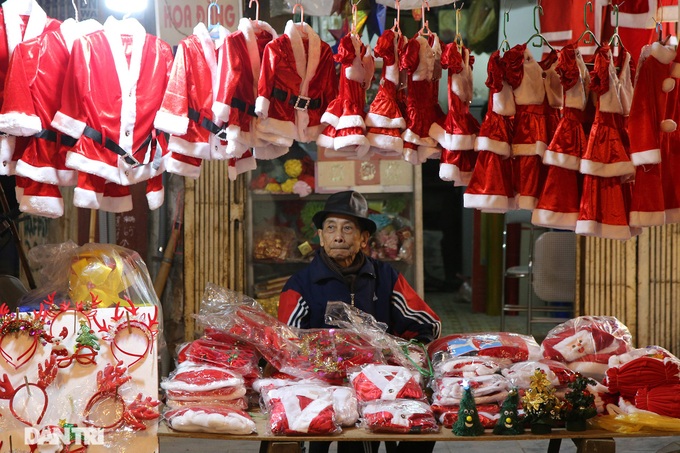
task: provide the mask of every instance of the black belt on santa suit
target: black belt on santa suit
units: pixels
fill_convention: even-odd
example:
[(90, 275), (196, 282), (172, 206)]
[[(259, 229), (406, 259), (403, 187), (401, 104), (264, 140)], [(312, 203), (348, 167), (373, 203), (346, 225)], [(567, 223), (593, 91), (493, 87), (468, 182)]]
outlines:
[(68, 135), (51, 130), (47, 129), (44, 129), (39, 132), (33, 135), (32, 137), (42, 139), (53, 142), (61, 144), (65, 146), (74, 147), (78, 140)]
[(274, 87), (271, 96), (279, 101), (286, 102), (291, 105), (297, 110), (301, 110), (302, 111), (312, 109), (317, 109), (321, 107), (321, 98), (315, 98), (314, 99), (301, 95), (295, 95), (284, 90)]
[[(104, 138), (103, 134), (89, 126), (85, 126), (83, 134), (98, 143), (103, 144), (106, 148), (122, 157), (127, 164), (134, 166), (150, 163), (151, 159), (140, 162), (127, 152), (117, 143), (108, 137)], [(167, 143), (168, 135), (165, 133), (154, 129), (146, 138), (142, 144), (133, 154), (136, 154), (146, 149), (151, 143), (152, 149), (150, 154), (149, 152), (149, 157), (153, 156), (153, 162), (154, 168), (160, 167), (160, 162), (162, 155), (162, 150), (158, 150), (157, 143), (160, 138), (164, 138)]]
[(226, 133), (224, 129), (216, 124), (209, 118), (193, 108), (189, 107), (188, 112), (188, 118), (194, 121), (201, 127), (207, 130), (222, 140), (226, 140)]

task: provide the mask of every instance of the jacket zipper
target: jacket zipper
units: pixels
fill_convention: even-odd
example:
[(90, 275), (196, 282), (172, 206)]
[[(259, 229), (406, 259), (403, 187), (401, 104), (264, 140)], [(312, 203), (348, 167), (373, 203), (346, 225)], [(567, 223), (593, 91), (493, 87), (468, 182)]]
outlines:
[(354, 293), (352, 293), (350, 294), (351, 298), (351, 306), (353, 306), (354, 308), (355, 302)]

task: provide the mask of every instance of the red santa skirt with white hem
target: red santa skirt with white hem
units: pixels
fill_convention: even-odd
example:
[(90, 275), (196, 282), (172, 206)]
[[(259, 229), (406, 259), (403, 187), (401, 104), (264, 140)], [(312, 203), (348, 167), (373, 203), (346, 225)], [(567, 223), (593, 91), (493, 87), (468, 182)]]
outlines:
[(584, 112), (574, 108), (565, 107), (563, 110), (563, 115), (558, 124), (551, 141), (543, 156), (543, 163), (547, 165), (552, 165), (561, 167), (567, 169), (578, 171), (582, 154), (586, 151), (587, 141), (582, 125), (584, 120)]
[(546, 176), (542, 190), (532, 214), (532, 224), (549, 228), (554, 228), (574, 231), (579, 214), (581, 195), (580, 191), (582, 175), (576, 171), (549, 164), (546, 171)]
[(680, 223), (680, 184), (677, 184), (677, 175), (680, 174), (680, 155), (677, 151), (680, 147), (680, 128), (673, 132), (662, 134), (661, 143), (662, 164), (661, 167), (665, 209), (665, 221), (667, 224), (674, 223)]
[(626, 240), (640, 233), (640, 229), (629, 227), (628, 218), (631, 195), (631, 183), (621, 183), (621, 177), (602, 177), (590, 175), (583, 175), (583, 190), (581, 200), (579, 216), (576, 226), (575, 233), (583, 235), (622, 240)]
[(541, 194), (547, 173), (547, 167), (541, 163), (541, 155), (533, 155), (529, 156), (523, 155), (512, 157), (512, 175), (513, 185), (517, 201), (517, 205), (519, 209), (533, 210), (536, 206), (539, 198)]
[(422, 163), (429, 159), (439, 159), (441, 150), (436, 140), (429, 135), (430, 128), (436, 122), (443, 123), (445, 116), (437, 101), (438, 81), (410, 81), (408, 88), (408, 94), (406, 116), (407, 128), (402, 135), (404, 143), (404, 159), (415, 165)]
[(546, 112), (545, 104), (531, 105), (523, 105), (517, 104), (514, 119), (514, 132), (512, 140), (512, 144), (513, 156), (520, 156), (543, 155), (546, 148), (552, 137), (549, 130), (548, 118)]
[(590, 131), (588, 144), (581, 160), (580, 169), (581, 173), (605, 177), (633, 175), (635, 170), (629, 156), (629, 142), (626, 127), (626, 118), (616, 113), (598, 111)]
[(647, 164), (635, 167), (636, 171), (635, 179), (632, 185), (632, 195), (629, 219), (629, 225), (633, 227), (644, 227), (659, 226), (665, 224), (665, 212), (663, 188), (662, 187), (661, 164)]
[(476, 161), (477, 154), (474, 150), (474, 144), (476, 137), (480, 130), (480, 126), (476, 119), (472, 116), (464, 103), (455, 101), (457, 97), (450, 100), (449, 111), (443, 124), (436, 123), (432, 125), (429, 132), (430, 136), (436, 138), (442, 147), (439, 176), (443, 181), (453, 181), (455, 186), (465, 186), (469, 184)]
[(383, 79), (374, 100), (371, 102), (368, 114), (366, 115), (365, 122), (367, 127), (366, 136), (370, 145), (370, 152), (381, 155), (388, 156), (401, 156), (403, 152), (403, 140), (401, 136), (406, 126), (406, 120), (404, 119), (402, 111), (397, 100), (399, 93), (395, 84), (391, 80)]
[(500, 213), (516, 209), (515, 193), (512, 182), (512, 161), (510, 157), (510, 140), (512, 133), (512, 125), (510, 119), (494, 112), (489, 111), (481, 127), (479, 135), (475, 142), (475, 149), (478, 153), (474, 169), (470, 181), (464, 194), (464, 206), (468, 208), (474, 208), (487, 212), (496, 212)]
[(57, 218), (62, 216), (64, 212), (64, 205), (62, 196), (58, 186), (51, 184), (33, 181), (23, 177), (28, 182), (21, 189), (20, 195), (18, 198), (20, 212), (51, 218)]

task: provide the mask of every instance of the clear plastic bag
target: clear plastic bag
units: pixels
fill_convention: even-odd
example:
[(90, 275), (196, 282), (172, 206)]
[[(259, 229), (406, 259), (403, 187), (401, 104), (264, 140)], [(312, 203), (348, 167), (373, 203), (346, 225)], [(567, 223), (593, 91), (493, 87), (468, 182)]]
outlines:
[(473, 390), (475, 401), (476, 404), (501, 403), (505, 400), (511, 387), (510, 383), (504, 376), (497, 374), (487, 375), (468, 378), (450, 377), (443, 377), (434, 379), (431, 384), (433, 391), (432, 400), (433, 404), (446, 406), (459, 405), (464, 395), (464, 389), (463, 384), (467, 383)]
[(434, 433), (439, 432), (439, 426), (432, 410), (427, 402), (407, 399), (392, 400), (394, 401), (378, 400), (367, 403), (362, 409), (362, 421), (361, 425), (372, 432), (379, 433), (412, 433), (416, 434), (423, 433)]
[(222, 401), (227, 402), (244, 397), (246, 392), (243, 378), (238, 374), (224, 368), (202, 364), (196, 364), (189, 362), (184, 362), (166, 378), (162, 378), (160, 385), (168, 400), (192, 402), (211, 402)]
[(238, 345), (213, 340), (207, 337), (202, 337), (192, 341), (178, 346), (177, 359), (178, 364), (188, 361), (195, 363), (201, 363), (219, 367), (234, 371), (243, 377), (247, 387), (251, 386), (253, 381), (261, 376), (258, 364), (258, 355), (254, 349), (244, 344)]
[(469, 377), (480, 376), (498, 373), (501, 368), (500, 364), (492, 358), (482, 357), (462, 357), (452, 356), (450, 357), (446, 354), (439, 354), (437, 363), (433, 363), (434, 377)]
[(422, 378), (420, 374), (405, 367), (389, 365), (375, 364), (370, 364), (361, 367), (349, 374), (349, 380), (355, 391), (359, 401), (364, 402), (376, 400), (414, 399), (425, 400), (425, 395), (422, 386)]
[(448, 360), (453, 357), (468, 356), (474, 356), (491, 358), (501, 364), (507, 365), (512, 363), (530, 360), (537, 360), (541, 358), (540, 347), (535, 339), (531, 336), (505, 332), (488, 332), (486, 333), (468, 333), (452, 334), (434, 341), (428, 345), (428, 352), (434, 367), (438, 362)]
[(575, 378), (575, 373), (564, 364), (553, 360), (544, 359), (537, 361), (519, 362), (500, 371), (510, 382), (515, 387), (522, 389), (528, 389), (530, 386), (531, 378), (536, 369), (539, 368), (543, 370), (547, 378), (554, 387), (564, 387)]
[[(432, 404), (431, 408), (439, 422), (447, 429), (451, 429), (458, 419), (460, 407), (459, 405), (446, 405)], [(476, 409), (482, 426), (486, 429), (493, 429), (496, 425), (500, 417), (500, 406), (494, 402), (490, 404), (476, 404)]]
[(263, 400), (269, 413), (268, 430), (272, 435), (327, 435), (341, 432), (341, 428), (336, 419), (332, 390), (329, 386), (308, 384), (286, 386), (269, 390), (263, 394)]
[(244, 435), (251, 434), (256, 432), (256, 424), (246, 412), (233, 408), (205, 404), (200, 406), (184, 407), (172, 409), (164, 412), (163, 417), (170, 428), (177, 431), (190, 432), (201, 432), (236, 435)]

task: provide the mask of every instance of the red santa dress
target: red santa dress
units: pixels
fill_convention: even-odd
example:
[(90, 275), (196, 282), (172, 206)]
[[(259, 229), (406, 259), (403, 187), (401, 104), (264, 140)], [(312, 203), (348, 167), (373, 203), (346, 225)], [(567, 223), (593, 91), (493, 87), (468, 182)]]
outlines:
[(222, 49), (222, 61), (218, 91), (213, 110), (226, 124), (227, 146), (227, 154), (230, 158), (229, 163), (229, 176), (232, 180), (239, 174), (253, 169), (257, 166), (255, 159), (272, 159), (285, 153), (287, 148), (270, 144), (259, 138), (256, 132), (257, 117), (255, 107), (263, 53), (266, 45), (279, 36), (270, 25), (263, 21), (242, 18), (239, 23), (238, 30), (228, 36)]
[(377, 94), (371, 103), (365, 121), (367, 128), (366, 137), (370, 144), (369, 153), (392, 157), (401, 157), (403, 152), (403, 140), (401, 136), (406, 127), (406, 122), (404, 118), (405, 106), (405, 81), (401, 76), (406, 74), (400, 71), (399, 64), (400, 53), (407, 43), (407, 37), (388, 28), (379, 38), (374, 49), (374, 54), (383, 59), (383, 65), (382, 76)]
[(27, 179), (18, 205), (22, 212), (54, 218), (63, 215), (64, 209), (61, 193), (57, 186), (75, 186), (78, 174), (65, 166), (66, 151), (75, 143), (75, 139), (56, 132), (49, 124), (60, 106), (62, 87), (74, 39), (102, 28), (96, 20), (77, 22), (73, 19), (67, 19), (57, 29), (22, 43), (15, 48), (6, 81), (7, 89), (4, 93), (4, 100), (0, 114), (0, 130), (14, 136), (27, 137), (21, 157), (16, 163), (16, 174)]
[(429, 135), (437, 140), (442, 148), (439, 173), (440, 178), (445, 181), (453, 181), (456, 186), (465, 186), (469, 183), (475, 163), (477, 155), (474, 149), (474, 142), (480, 128), (478, 121), (473, 117), (468, 109), (473, 97), (473, 87), (472, 66), (474, 59), (467, 48), (463, 47), (459, 48), (456, 42), (446, 45), (442, 58), (442, 67), (448, 70), (448, 113), (443, 124), (435, 123), (430, 128)]
[(594, 69), (591, 73), (591, 90), (598, 95), (596, 116), (591, 129), (587, 147), (580, 164), (580, 172), (584, 173), (583, 188), (579, 217), (577, 221), (575, 232), (579, 234), (625, 240), (640, 232), (629, 227), (628, 216), (630, 207), (631, 187), (629, 182), (635, 171), (629, 156), (629, 141), (626, 129), (626, 120), (630, 110), (633, 91), (630, 53), (623, 51), (617, 58), (621, 70), (617, 70), (617, 66), (610, 47), (606, 45), (599, 49), (596, 55)]
[[(4, 93), (5, 83), (9, 68), (11, 58), (15, 49), (19, 43), (37, 37), (43, 33), (58, 29), (61, 22), (55, 19), (49, 18), (36, 0), (6, 0), (0, 7), (0, 104), (4, 103)], [(28, 140), (11, 135), (0, 137), (0, 175), (12, 175), (15, 171), (16, 162), (21, 156)], [(18, 199), (21, 194), (22, 178), (17, 178), (18, 192)]]
[[(163, 140), (153, 126), (154, 119), (161, 106), (173, 61), (172, 50), (167, 43), (147, 33), (136, 19), (117, 20), (111, 17), (104, 23), (104, 30), (92, 33), (75, 41), (65, 80), (61, 106), (52, 122), (52, 126), (64, 133), (79, 139), (74, 148), (67, 154), (66, 165), (81, 172), (91, 174), (120, 185), (131, 185), (160, 175), (164, 171)], [(81, 187), (80, 182), (74, 193), (74, 205), (98, 209), (103, 193), (103, 185), (94, 183), (89, 188)], [(152, 210), (163, 203), (163, 192), (154, 184), (147, 184), (147, 199)], [(97, 54), (97, 59), (88, 57)]]
[(429, 136), (430, 127), (436, 122), (443, 123), (445, 116), (438, 102), (438, 89), (442, 71), (441, 64), (441, 44), (438, 36), (431, 32), (428, 36), (418, 35), (410, 39), (400, 59), (400, 68), (408, 72), (406, 118), (407, 128), (402, 135), (404, 143), (404, 159), (415, 165), (422, 163), (427, 159), (439, 159), (441, 150), (439, 145), (435, 139)]
[(665, 209), (665, 223), (680, 223), (680, 186), (677, 182), (677, 173), (680, 169), (680, 156), (677, 151), (680, 147), (680, 130), (677, 126), (680, 121), (680, 52), (676, 52), (675, 58), (671, 66), (671, 76), (675, 82), (675, 87), (668, 94), (665, 111), (665, 119), (662, 124), (662, 128), (670, 132), (661, 133), (661, 157), (662, 163), (661, 167)]
[(661, 166), (666, 164), (661, 162), (661, 135), (672, 132), (677, 128), (677, 124), (671, 120), (665, 121), (667, 94), (675, 88), (675, 81), (671, 76), (671, 66), (676, 54), (675, 50), (657, 42), (642, 49), (636, 73), (636, 80), (629, 119), (630, 137), (630, 158), (635, 167), (635, 181), (632, 188), (632, 196), (629, 220), (631, 226), (639, 227), (663, 225), (665, 221), (665, 207), (662, 178)]
[(512, 136), (512, 123), (511, 118), (515, 113), (515, 105), (511, 87), (505, 79), (504, 63), (499, 51), (495, 51), (491, 56), (488, 63), (486, 84), (489, 88), (489, 109), (480, 129), (479, 134), (475, 141), (475, 149), (478, 155), (471, 179), (464, 194), (464, 206), (468, 208), (474, 208), (487, 212), (503, 213), (516, 208), (515, 196), (512, 181), (511, 147), (510, 143)]
[(547, 167), (546, 177), (541, 194), (532, 215), (532, 223), (536, 225), (574, 231), (578, 217), (581, 194), (581, 176), (578, 170), (581, 156), (585, 149), (587, 142), (582, 124), (584, 111), (587, 104), (589, 93), (589, 74), (580, 52), (574, 44), (569, 44), (559, 52), (557, 70), (564, 94), (564, 106), (561, 119), (543, 156), (543, 162)]
[[(222, 121), (213, 113), (212, 108), (218, 88), (220, 65), (217, 55), (220, 47), (224, 45), (225, 36), (230, 32), (223, 27), (219, 27), (219, 38), (214, 40), (204, 23), (200, 23), (194, 27), (192, 35), (182, 40), (178, 45), (168, 83), (161, 106), (154, 119), (154, 127), (171, 135), (168, 141), (168, 149), (170, 156), (167, 160), (167, 171), (196, 179), (200, 174), (200, 164), (202, 160), (224, 160), (228, 158), (224, 140), (217, 136), (222, 130)], [(185, 155), (196, 159), (173, 159), (174, 154)], [(199, 166), (191, 165), (192, 161)]]
[(374, 59), (370, 51), (361, 41), (361, 37), (354, 33), (349, 33), (339, 40), (338, 52), (334, 57), (335, 61), (340, 64), (340, 72), (339, 89), (337, 97), (331, 101), (326, 111), (322, 116), (321, 121), (328, 124), (317, 139), (317, 145), (326, 148), (325, 152), (327, 157), (345, 157), (351, 159), (365, 158), (371, 144), (366, 137), (365, 110), (366, 90), (370, 85), (375, 69)]
[[(315, 141), (325, 126), (320, 120), (328, 105), (336, 97), (338, 84), (333, 59), (332, 51), (329, 45), (321, 40), (317, 33), (306, 23), (299, 24), (289, 21), (285, 28), (284, 34), (273, 40), (265, 47), (258, 86), (258, 95), (255, 105), (255, 112), (261, 118), (257, 125), (258, 136), (265, 141), (280, 146), (283, 155), (295, 140), (304, 143)], [(268, 156), (274, 158), (280, 156)]]

